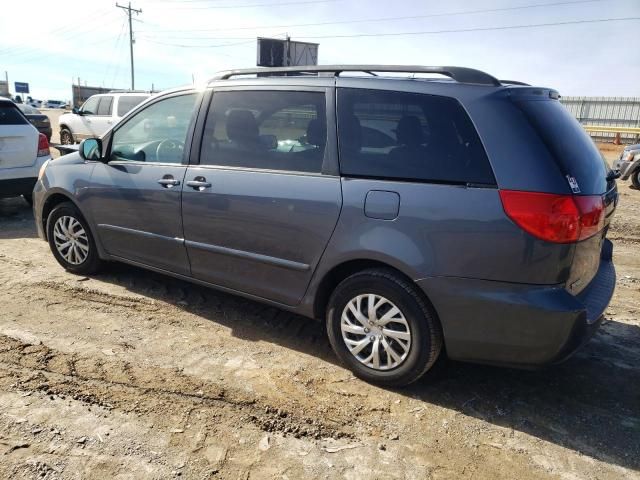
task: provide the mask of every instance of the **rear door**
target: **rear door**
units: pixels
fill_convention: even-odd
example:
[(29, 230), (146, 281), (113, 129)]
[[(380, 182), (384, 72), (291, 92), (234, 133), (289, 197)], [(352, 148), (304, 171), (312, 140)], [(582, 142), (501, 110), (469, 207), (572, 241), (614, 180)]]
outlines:
[(36, 162), (38, 143), (38, 131), (29, 122), (13, 103), (0, 101), (0, 170), (32, 166)]
[(96, 115), (91, 118), (91, 133), (95, 136), (102, 136), (113, 124), (112, 114), (114, 105), (114, 97), (111, 95), (104, 95), (106, 96), (101, 96), (98, 105)]
[(333, 89), (320, 87), (279, 90), (246, 88), (244, 89), (216, 89), (206, 117), (198, 164), (189, 166), (186, 174), (182, 205), (185, 241), (191, 265), (192, 276), (211, 283), (290, 305), (299, 303), (337, 222), (341, 206), (341, 186), (337, 172)]

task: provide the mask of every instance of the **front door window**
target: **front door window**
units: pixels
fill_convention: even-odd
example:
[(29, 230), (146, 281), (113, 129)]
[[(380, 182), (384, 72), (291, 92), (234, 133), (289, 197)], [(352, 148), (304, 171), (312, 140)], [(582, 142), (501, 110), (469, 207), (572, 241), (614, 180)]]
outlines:
[(110, 157), (110, 161), (135, 161), (139, 162), (180, 164), (182, 161), (188, 128), (192, 118), (196, 97), (196, 93), (170, 97), (152, 104), (140, 111), (114, 132)]

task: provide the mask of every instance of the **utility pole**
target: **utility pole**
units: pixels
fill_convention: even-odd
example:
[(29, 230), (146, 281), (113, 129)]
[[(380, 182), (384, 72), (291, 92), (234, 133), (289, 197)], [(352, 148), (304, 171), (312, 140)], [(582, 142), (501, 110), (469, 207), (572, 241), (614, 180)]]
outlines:
[(122, 6), (116, 3), (116, 7), (127, 11), (129, 22), (130, 46), (130, 53), (131, 75), (131, 89), (133, 90), (135, 89), (134, 70), (133, 44), (132, 18), (132, 13), (134, 12), (137, 14), (142, 13), (142, 9), (135, 9), (131, 7), (131, 2), (129, 2), (128, 6)]

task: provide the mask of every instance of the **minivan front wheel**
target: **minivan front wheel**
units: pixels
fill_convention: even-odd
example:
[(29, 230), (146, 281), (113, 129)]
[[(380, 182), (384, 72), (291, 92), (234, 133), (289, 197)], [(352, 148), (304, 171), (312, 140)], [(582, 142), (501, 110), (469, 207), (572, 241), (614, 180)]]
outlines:
[(337, 355), (358, 377), (371, 382), (391, 386), (403, 386), (415, 381), (434, 365), (442, 348), (442, 337), (439, 324), (423, 298), (412, 284), (393, 272), (383, 269), (369, 269), (350, 276), (338, 285), (330, 298), (327, 313), (327, 330), (330, 342)]
[(92, 234), (85, 219), (75, 205), (65, 202), (54, 208), (49, 215), (47, 222), (47, 238), (53, 255), (63, 268), (73, 273), (84, 275), (95, 273), (100, 269), (101, 263)]

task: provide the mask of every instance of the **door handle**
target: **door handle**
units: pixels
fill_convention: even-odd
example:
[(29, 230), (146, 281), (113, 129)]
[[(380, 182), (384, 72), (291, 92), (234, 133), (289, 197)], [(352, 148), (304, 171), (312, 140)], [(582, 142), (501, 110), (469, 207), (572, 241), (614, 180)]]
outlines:
[(188, 181), (187, 180), (186, 185), (195, 189), (196, 190), (201, 191), (205, 189), (205, 188), (209, 188), (211, 187), (211, 183), (207, 182), (205, 177), (199, 176), (198, 176), (193, 179), (195, 180)]
[(166, 176), (161, 179), (157, 180), (157, 182), (161, 185), (166, 188), (172, 188), (172, 187), (180, 185), (180, 181), (173, 178), (174, 177), (168, 176)]

